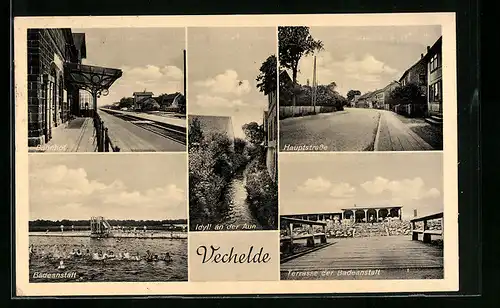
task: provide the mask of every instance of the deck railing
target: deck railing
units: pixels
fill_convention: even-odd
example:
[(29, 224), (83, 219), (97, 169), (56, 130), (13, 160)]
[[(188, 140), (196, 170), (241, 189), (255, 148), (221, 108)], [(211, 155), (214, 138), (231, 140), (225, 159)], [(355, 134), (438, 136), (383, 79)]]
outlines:
[[(422, 239), (424, 243), (430, 243), (433, 235), (437, 235), (442, 236), (444, 228), (444, 218), (443, 212), (439, 212), (433, 214), (415, 218), (411, 219), (412, 233), (412, 240), (419, 240), (419, 234), (423, 234), (423, 239)], [(436, 219), (441, 219), (441, 230), (430, 230), (428, 226), (428, 221)], [(423, 222), (423, 229), (416, 229), (416, 222)]]
[(119, 147), (113, 145), (111, 138), (109, 136), (108, 128), (104, 124), (99, 115), (95, 113), (93, 118), (94, 122), (94, 126), (96, 139), (97, 151), (100, 152), (118, 152), (120, 151)]
[[(286, 217), (281, 217), (281, 224), (286, 224), (286, 236), (281, 236), (280, 240), (283, 246), (283, 251), (289, 254), (294, 253), (294, 240), (301, 240), (306, 239), (306, 246), (312, 248), (316, 246), (315, 239), (319, 239), (321, 244), (327, 244), (326, 229), (326, 222), (306, 220)], [(309, 225), (311, 232), (307, 234), (303, 234), (297, 235), (293, 234), (294, 225)], [(315, 232), (312, 229), (312, 225), (321, 226), (323, 232)]]

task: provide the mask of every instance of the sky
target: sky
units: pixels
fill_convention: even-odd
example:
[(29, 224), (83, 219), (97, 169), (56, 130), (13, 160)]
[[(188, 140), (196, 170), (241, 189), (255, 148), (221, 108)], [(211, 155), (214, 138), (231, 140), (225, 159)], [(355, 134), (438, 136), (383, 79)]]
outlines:
[(187, 169), (185, 153), (171, 154), (166, 155), (144, 154), (132, 155), (128, 154), (100, 155), (33, 155), (29, 157), (29, 198), (30, 220), (42, 219), (55, 220), (67, 219), (80, 220), (86, 220), (93, 216), (102, 216), (108, 219), (159, 220), (170, 219), (187, 219)]
[(245, 137), (241, 127), (248, 122), (263, 123), (263, 111), (267, 109), (267, 97), (256, 88), (256, 79), (259, 74), (259, 69), (262, 63), (271, 55), (276, 54), (276, 28), (271, 27), (251, 28), (238, 27), (226, 28), (188, 28), (188, 114), (206, 115), (232, 116), (235, 137)]
[(417, 209), (417, 215), (425, 215), (443, 210), (443, 158), (442, 153), (427, 153), (423, 154), (407, 153), (372, 153), (360, 156), (346, 153), (332, 154), (317, 154), (308, 153), (307, 155), (299, 154), (280, 154), (279, 166), (280, 174), (280, 214), (285, 215), (330, 212), (339, 212), (342, 208), (367, 205), (383, 205), (387, 206), (398, 205), (402, 206), (403, 218), (413, 217), (413, 210)]
[(83, 60), (83, 64), (122, 69), (123, 75), (110, 87), (108, 96), (102, 96), (97, 100), (100, 106), (110, 104), (118, 101), (123, 97), (132, 97), (133, 92), (146, 91), (153, 92), (155, 96), (166, 93), (184, 92), (183, 53), (185, 46), (185, 28), (90, 28), (88, 29), (72, 29), (72, 33), (85, 33), (87, 58)]
[[(386, 26), (364, 27), (311, 27), (310, 32), (313, 38), (324, 42), (324, 50), (317, 54), (317, 74), (318, 84), (328, 84), (333, 81), (337, 83), (337, 91), (345, 96), (350, 89), (359, 90), (364, 93), (385, 87), (393, 80), (398, 80), (405, 71), (419, 60), (422, 53), (426, 53), (427, 46), (432, 46), (441, 35), (441, 26), (428, 25), (430, 26)], [(301, 59), (299, 63), (299, 74), (297, 79), (300, 84), (306, 84), (308, 78), (312, 84), (313, 68), (313, 55)]]

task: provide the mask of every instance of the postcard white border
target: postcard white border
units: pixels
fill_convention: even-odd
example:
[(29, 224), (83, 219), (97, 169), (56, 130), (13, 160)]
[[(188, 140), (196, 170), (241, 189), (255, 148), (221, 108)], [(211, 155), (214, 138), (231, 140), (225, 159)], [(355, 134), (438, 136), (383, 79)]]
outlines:
[[(456, 82), (456, 38), (455, 13), (406, 13), (404, 14), (369, 14), (261, 15), (195, 16), (60, 17), (16, 17), (14, 21), (15, 99), (15, 108), (16, 130), (15, 134), (16, 176), (16, 295), (21, 296), (68, 296), (91, 295), (183, 295), (196, 294), (200, 295), (219, 294), (283, 294), (405, 292), (457, 291), (459, 286), (458, 243), (458, 189), (457, 150), (457, 105)], [(247, 27), (278, 26), (280, 25), (335, 26), (363, 26), (442, 25), (443, 49), (444, 135), (444, 216), (446, 228), (444, 235), (444, 279), (436, 280), (424, 280), (300, 281), (218, 282), (164, 282), (146, 283), (142, 282), (96, 283), (30, 283), (28, 264), (28, 222), (29, 218), (28, 203), (28, 155), (48, 155), (46, 154), (28, 154), (27, 141), (27, 44), (27, 28), (106, 28), (139, 27)], [(79, 154), (83, 155), (100, 155), (98, 154)]]

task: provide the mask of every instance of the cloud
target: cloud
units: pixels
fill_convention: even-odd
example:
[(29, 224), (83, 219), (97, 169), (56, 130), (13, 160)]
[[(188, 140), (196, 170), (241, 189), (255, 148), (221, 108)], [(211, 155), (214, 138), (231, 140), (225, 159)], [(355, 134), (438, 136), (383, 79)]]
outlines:
[(102, 215), (109, 218), (126, 219), (148, 219), (185, 218), (186, 212), (186, 195), (184, 190), (172, 184), (140, 190), (127, 187), (123, 182), (116, 180), (108, 184), (97, 180), (90, 180), (85, 170), (81, 168), (71, 169), (63, 165), (59, 165), (36, 170), (30, 173), (30, 211), (32, 217), (50, 219), (84, 219), (94, 215)]
[(155, 93), (153, 95), (159, 95), (165, 93), (183, 92), (183, 72), (179, 67), (167, 65), (163, 67), (152, 65), (145, 65), (147, 66), (131, 67), (125, 66), (121, 68), (122, 70), (122, 77), (118, 78), (109, 89), (109, 95), (104, 97), (99, 98), (98, 103), (100, 105), (117, 102), (123, 97), (131, 97), (134, 92), (145, 90)]
[(303, 185), (299, 187), (299, 190), (306, 192), (322, 192), (327, 191), (331, 186), (331, 182), (321, 177), (316, 177), (318, 178), (310, 178), (305, 181)]
[(374, 180), (365, 182), (360, 185), (365, 191), (372, 195), (376, 195), (388, 192), (392, 195), (393, 199), (400, 200), (420, 200), (426, 198), (438, 198), (441, 194), (437, 188), (427, 188), (422, 178), (416, 177), (413, 179), (406, 179), (399, 181), (391, 181), (382, 177), (376, 177)]
[[(380, 85), (381, 81), (398, 75), (399, 71), (379, 60), (370, 54), (366, 54), (361, 57), (355, 57), (353, 53), (342, 59), (336, 59), (328, 52), (324, 51), (317, 54), (317, 79), (319, 84), (327, 84), (335, 80), (338, 86), (337, 91), (345, 95), (353, 80), (357, 82), (367, 83), (370, 88), (377, 87), (382, 87), (386, 84)], [(306, 57), (300, 61), (301, 82), (305, 82), (307, 78), (312, 82), (313, 66), (313, 62), (312, 57)]]
[(333, 186), (330, 193), (330, 196), (338, 198), (350, 198), (354, 197), (354, 193), (356, 192), (356, 188), (351, 185), (348, 183), (339, 183), (341, 184), (333, 185)]
[(215, 96), (200, 94), (202, 95), (197, 95), (195, 100), (193, 103), (199, 106), (206, 107), (225, 107), (229, 108), (234, 107), (238, 107), (246, 105), (242, 100), (238, 99), (231, 100), (219, 96)]
[(250, 84), (248, 80), (242, 80), (238, 79), (238, 75), (236, 71), (232, 70), (226, 70), (225, 72), (214, 77), (203, 81), (198, 81), (193, 84), (205, 88), (212, 93), (217, 94), (231, 94), (239, 96), (249, 93), (251, 89)]

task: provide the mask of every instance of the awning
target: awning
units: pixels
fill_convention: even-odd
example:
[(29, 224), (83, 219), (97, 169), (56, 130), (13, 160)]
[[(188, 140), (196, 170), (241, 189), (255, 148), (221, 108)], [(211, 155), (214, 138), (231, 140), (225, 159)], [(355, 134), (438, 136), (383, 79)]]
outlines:
[(109, 68), (71, 63), (65, 63), (64, 65), (66, 81), (74, 87), (90, 91), (92, 93), (100, 94), (104, 91), (107, 92), (108, 88), (119, 78), (123, 75), (120, 69)]

